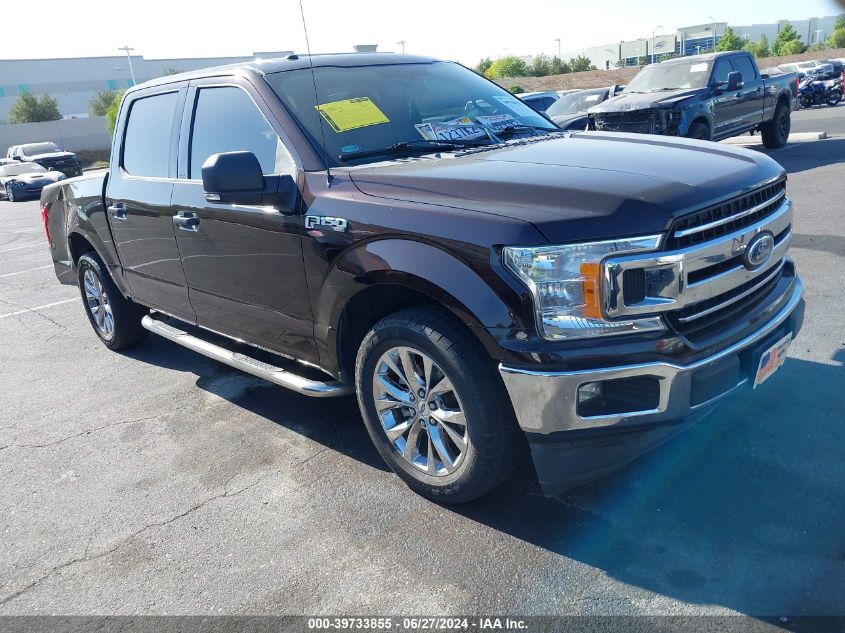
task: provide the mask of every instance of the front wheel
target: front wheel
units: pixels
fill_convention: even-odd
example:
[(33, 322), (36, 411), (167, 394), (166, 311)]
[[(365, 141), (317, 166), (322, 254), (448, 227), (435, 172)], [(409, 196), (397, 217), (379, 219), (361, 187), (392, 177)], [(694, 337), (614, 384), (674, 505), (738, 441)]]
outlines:
[(141, 326), (141, 320), (147, 311), (123, 296), (109, 275), (105, 266), (95, 252), (90, 252), (81, 256), (77, 265), (79, 286), (88, 319), (97, 335), (109, 349), (118, 350), (130, 347), (144, 340), (149, 333)]
[(16, 202), (17, 198), (14, 192), (14, 188), (7, 184), (6, 183), (5, 190), (5, 194), (7, 199), (11, 202)]
[(701, 121), (695, 121), (690, 127), (686, 136), (689, 138), (700, 140), (711, 140), (710, 128), (707, 124)]
[(505, 479), (521, 454), (519, 437), (510, 404), (490, 358), (462, 327), (447, 315), (431, 308), (413, 308), (387, 317), (375, 325), (361, 343), (356, 362), (356, 385), (360, 409), (369, 435), (387, 465), (415, 491), (431, 499), (455, 503), (470, 501), (486, 493)]
[(787, 142), (791, 128), (791, 116), (789, 108), (786, 104), (780, 103), (776, 108), (773, 118), (765, 123), (761, 127), (761, 135), (764, 146), (769, 149), (776, 149), (785, 146)]

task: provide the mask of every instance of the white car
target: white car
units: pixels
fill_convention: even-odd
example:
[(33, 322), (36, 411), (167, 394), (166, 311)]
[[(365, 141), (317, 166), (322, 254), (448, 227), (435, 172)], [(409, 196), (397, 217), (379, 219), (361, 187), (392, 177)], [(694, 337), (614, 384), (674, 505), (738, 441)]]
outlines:
[(65, 175), (58, 171), (49, 171), (37, 163), (21, 162), (14, 161), (0, 166), (0, 196), (4, 196), (10, 201), (14, 202), (27, 197), (38, 197), (45, 186), (65, 179)]

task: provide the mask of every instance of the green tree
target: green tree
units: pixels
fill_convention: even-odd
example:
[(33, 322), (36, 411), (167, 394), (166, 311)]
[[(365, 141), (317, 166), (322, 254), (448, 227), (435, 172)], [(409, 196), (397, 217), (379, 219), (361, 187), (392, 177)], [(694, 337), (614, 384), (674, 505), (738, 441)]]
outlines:
[(533, 58), (528, 71), (530, 75), (539, 77), (549, 75), (551, 70), (551, 60), (545, 53), (539, 53), (533, 57)]
[(828, 41), (829, 45), (833, 48), (845, 48), (845, 27), (841, 27), (834, 30), (830, 37)]
[(116, 90), (98, 90), (89, 103), (89, 113), (91, 117), (101, 116), (105, 116), (114, 99), (117, 92)]
[(569, 65), (571, 69), (571, 72), (581, 72), (591, 70), (596, 70), (596, 67), (591, 64), (590, 59), (582, 55), (577, 56), (579, 57), (571, 58), (569, 61)]
[(48, 121), (58, 120), (62, 118), (57, 101), (48, 95), (43, 95), (38, 99), (28, 92), (23, 92), (13, 105), (9, 112), (8, 119), (10, 123), (22, 123)]
[(716, 51), (720, 52), (727, 51), (736, 51), (742, 49), (743, 45), (743, 41), (733, 30), (730, 26), (728, 26), (719, 40), (716, 45)]
[(834, 30), (845, 29), (845, 14), (842, 14), (838, 16), (836, 21), (834, 25)]
[(498, 79), (508, 77), (521, 77), (527, 75), (527, 64), (521, 59), (514, 56), (508, 56), (497, 60), (485, 71), (484, 75), (490, 79)]
[[(805, 51), (800, 36), (789, 22), (786, 22), (784, 26), (779, 31), (771, 46), (771, 52), (773, 56), (794, 55)], [(796, 44), (791, 43), (796, 42)]]
[(552, 56), (549, 66), (549, 75), (556, 75), (570, 73), (571, 69), (568, 63), (562, 60), (557, 56)]
[(125, 92), (125, 90), (119, 90), (121, 91), (116, 91), (112, 102), (109, 107), (106, 113), (107, 125), (109, 133), (113, 134), (115, 129), (117, 117), (119, 112), (120, 103)]
[(180, 69), (172, 67), (168, 67), (164, 69), (163, 74), (165, 76), (180, 74), (184, 72), (186, 72), (181, 69)]
[(489, 57), (481, 59), (474, 69), (478, 74), (485, 75), (486, 71), (489, 69), (493, 62)]
[(756, 43), (748, 41), (744, 44), (743, 49), (749, 52), (757, 58), (765, 58), (770, 56), (769, 43), (764, 33)]
[(514, 84), (508, 87), (508, 91), (512, 93), (513, 94), (517, 94), (526, 92), (525, 88), (522, 85), (518, 84)]

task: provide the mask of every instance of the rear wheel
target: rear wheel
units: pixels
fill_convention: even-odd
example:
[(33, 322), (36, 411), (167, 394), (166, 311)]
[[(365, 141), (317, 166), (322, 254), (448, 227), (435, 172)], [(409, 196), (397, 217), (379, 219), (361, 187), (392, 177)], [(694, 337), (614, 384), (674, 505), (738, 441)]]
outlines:
[(118, 350), (130, 347), (144, 340), (149, 333), (141, 325), (141, 320), (147, 311), (124, 297), (112, 280), (98, 255), (92, 251), (81, 256), (78, 262), (78, 282), (87, 316), (94, 330), (105, 345), (112, 350)]
[(688, 131), (686, 137), (699, 140), (711, 140), (710, 127), (702, 121), (693, 122)]
[(517, 427), (494, 366), (481, 347), (450, 317), (434, 309), (414, 308), (387, 317), (375, 325), (362, 342), (356, 361), (356, 382), (359, 404), (369, 435), (385, 462), (415, 491), (431, 499), (455, 503), (466, 502), (481, 496), (504, 480), (521, 455)]
[(828, 105), (832, 107), (837, 105), (841, 101), (843, 97), (842, 93), (837, 91), (833, 91), (835, 92), (830, 93), (827, 100)]
[(791, 116), (789, 108), (786, 104), (782, 103), (777, 106), (772, 119), (761, 126), (761, 135), (764, 146), (770, 149), (776, 149), (782, 147), (787, 143), (791, 127)]

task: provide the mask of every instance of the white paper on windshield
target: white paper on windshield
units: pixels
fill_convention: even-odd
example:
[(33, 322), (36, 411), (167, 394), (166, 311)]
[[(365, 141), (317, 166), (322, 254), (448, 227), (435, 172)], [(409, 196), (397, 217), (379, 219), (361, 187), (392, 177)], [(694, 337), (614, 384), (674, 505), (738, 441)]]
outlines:
[(463, 117), (449, 121), (434, 123), (425, 123), (414, 125), (423, 138), (427, 140), (439, 140), (454, 141), (469, 140), (487, 137), (486, 131), (467, 117)]
[(511, 126), (522, 126), (521, 122), (510, 114), (500, 114), (502, 115), (480, 116), (475, 117), (477, 122), (491, 129), (494, 133)]
[(502, 104), (516, 113), (520, 116), (536, 116), (536, 112), (529, 106), (515, 97), (510, 95), (494, 95), (494, 98)]
[(702, 72), (706, 72), (708, 67), (708, 63), (699, 63), (691, 65), (689, 73)]
[(589, 95), (585, 97), (584, 101), (587, 102), (593, 102), (598, 101), (601, 95), (597, 94), (593, 95)]

